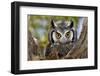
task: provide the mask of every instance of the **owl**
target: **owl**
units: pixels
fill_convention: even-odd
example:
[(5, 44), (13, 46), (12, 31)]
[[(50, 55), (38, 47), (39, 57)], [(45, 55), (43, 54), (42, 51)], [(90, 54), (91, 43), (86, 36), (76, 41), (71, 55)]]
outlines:
[[(48, 34), (49, 43), (46, 50), (45, 56), (48, 56), (52, 54), (50, 53), (54, 54), (52, 52), (56, 50), (56, 55), (57, 58), (60, 58), (66, 55), (70, 50), (73, 46), (73, 45), (77, 39), (77, 34), (74, 28), (74, 23), (71, 19), (71, 21), (64, 21), (64, 20), (56, 22), (53, 20), (51, 22), (51, 28)], [(51, 50), (54, 49), (55, 49), (55, 50)]]
[(52, 28), (49, 33), (48, 39), (49, 37), (49, 42), (53, 43), (66, 44), (72, 42), (74, 42), (76, 39), (76, 33), (74, 28), (74, 24), (73, 21), (68, 22), (62, 21), (61, 23), (61, 21), (57, 23), (56, 23), (52, 20), (51, 22)]

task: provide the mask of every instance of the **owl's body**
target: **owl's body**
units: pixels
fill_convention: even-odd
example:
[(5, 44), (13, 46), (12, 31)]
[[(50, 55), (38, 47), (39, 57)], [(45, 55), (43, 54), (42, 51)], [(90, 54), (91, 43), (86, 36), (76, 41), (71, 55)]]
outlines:
[(52, 50), (50, 49), (55, 48), (56, 48), (56, 47), (60, 49), (56, 49), (58, 53), (57, 53), (59, 58), (60, 55), (61, 57), (65, 55), (67, 53), (69, 53), (67, 52), (71, 50), (69, 48), (71, 47), (72, 48), (74, 43), (77, 39), (77, 34), (73, 26), (74, 26), (74, 25), (73, 21), (68, 22), (67, 20), (67, 22), (65, 21), (54, 22), (52, 19), (51, 24), (52, 26), (49, 32), (48, 36), (49, 40), (49, 45), (48, 43), (49, 48), (46, 49), (46, 56), (48, 56)]

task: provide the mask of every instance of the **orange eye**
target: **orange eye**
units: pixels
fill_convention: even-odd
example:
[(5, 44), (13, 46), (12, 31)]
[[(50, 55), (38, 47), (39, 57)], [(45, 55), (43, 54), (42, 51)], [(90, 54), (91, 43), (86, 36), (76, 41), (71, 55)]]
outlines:
[(56, 32), (56, 38), (59, 39), (60, 39), (61, 35), (60, 33)]
[(69, 30), (65, 35), (68, 39), (69, 38), (71, 34)]

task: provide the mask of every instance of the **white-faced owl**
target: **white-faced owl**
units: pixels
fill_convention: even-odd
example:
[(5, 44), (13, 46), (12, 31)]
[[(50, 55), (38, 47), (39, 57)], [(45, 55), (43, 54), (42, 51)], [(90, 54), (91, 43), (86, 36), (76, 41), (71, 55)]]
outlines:
[[(63, 57), (70, 51), (73, 46), (73, 45), (77, 39), (77, 34), (74, 28), (74, 23), (71, 19), (71, 21), (67, 21), (61, 20), (63, 21), (54, 22), (54, 20), (51, 21), (51, 25), (52, 25), (50, 30), (48, 34), (49, 43), (46, 49), (45, 56), (48, 57), (49, 55), (50, 59), (58, 59)], [(53, 58), (52, 56), (53, 54)]]

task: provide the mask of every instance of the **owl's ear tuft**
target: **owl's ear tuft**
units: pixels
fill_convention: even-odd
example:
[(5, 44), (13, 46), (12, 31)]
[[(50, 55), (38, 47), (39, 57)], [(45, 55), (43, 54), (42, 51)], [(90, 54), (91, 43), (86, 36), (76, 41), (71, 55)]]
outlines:
[(56, 22), (55, 24), (54, 20), (51, 20), (51, 24), (53, 28), (57, 27)]
[(72, 20), (71, 21), (70, 28), (73, 28), (74, 24)]

